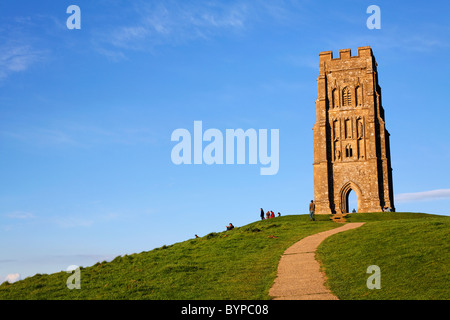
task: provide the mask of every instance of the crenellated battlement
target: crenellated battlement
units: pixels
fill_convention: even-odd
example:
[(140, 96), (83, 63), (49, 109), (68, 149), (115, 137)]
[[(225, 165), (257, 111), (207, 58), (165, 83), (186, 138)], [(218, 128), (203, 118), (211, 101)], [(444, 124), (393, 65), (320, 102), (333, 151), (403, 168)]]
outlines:
[(358, 47), (358, 53), (356, 56), (352, 56), (351, 53), (351, 49), (340, 49), (339, 52), (339, 57), (337, 58), (333, 58), (333, 51), (324, 51), (319, 53), (320, 59), (320, 61), (324, 61), (339, 60), (354, 58), (363, 57), (373, 56), (372, 50), (370, 46), (366, 46), (362, 47)]

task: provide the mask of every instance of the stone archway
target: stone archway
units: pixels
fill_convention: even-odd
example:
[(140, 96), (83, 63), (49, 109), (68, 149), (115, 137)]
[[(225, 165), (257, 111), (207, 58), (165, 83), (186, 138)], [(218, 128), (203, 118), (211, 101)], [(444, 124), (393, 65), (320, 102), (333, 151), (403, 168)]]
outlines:
[(351, 191), (354, 191), (356, 195), (357, 201), (357, 210), (359, 211), (361, 207), (360, 202), (361, 204), (361, 199), (362, 195), (361, 191), (358, 185), (351, 181), (348, 181), (341, 189), (339, 198), (340, 202), (338, 206), (342, 214), (343, 213), (348, 213), (350, 212), (349, 207), (349, 195)]

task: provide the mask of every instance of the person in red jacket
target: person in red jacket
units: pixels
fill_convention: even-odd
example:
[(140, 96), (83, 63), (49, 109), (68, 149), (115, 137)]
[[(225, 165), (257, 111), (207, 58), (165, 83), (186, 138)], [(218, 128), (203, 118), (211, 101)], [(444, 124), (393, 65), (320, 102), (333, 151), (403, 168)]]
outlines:
[(270, 218), (274, 218), (275, 216), (274, 212), (272, 211), (271, 210), (271, 214)]

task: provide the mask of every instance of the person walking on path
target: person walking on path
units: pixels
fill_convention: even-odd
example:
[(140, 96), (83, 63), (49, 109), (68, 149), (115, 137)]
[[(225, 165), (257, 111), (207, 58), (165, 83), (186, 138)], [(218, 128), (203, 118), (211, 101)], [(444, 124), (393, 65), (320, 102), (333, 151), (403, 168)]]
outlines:
[(309, 206), (310, 220), (313, 221), (315, 221), (315, 217), (314, 215), (315, 209), (315, 205), (313, 200), (311, 200), (311, 204), (310, 202)]
[(262, 207), (261, 210), (261, 215), (260, 213), (261, 220), (262, 220), (266, 219), (264, 217), (264, 211)]

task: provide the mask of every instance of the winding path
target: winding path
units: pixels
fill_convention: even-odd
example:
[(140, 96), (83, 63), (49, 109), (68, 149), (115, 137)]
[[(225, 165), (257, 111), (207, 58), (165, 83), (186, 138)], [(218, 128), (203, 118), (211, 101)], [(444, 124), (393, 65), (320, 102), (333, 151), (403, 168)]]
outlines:
[(278, 266), (277, 277), (268, 294), (275, 300), (338, 300), (338, 298), (329, 291), (325, 286), (325, 278), (321, 271), (319, 262), (315, 260), (315, 252), (320, 243), (326, 238), (337, 233), (360, 227), (363, 223), (347, 223), (342, 226), (334, 229), (318, 233), (307, 237), (299, 241), (287, 249), (282, 256)]

